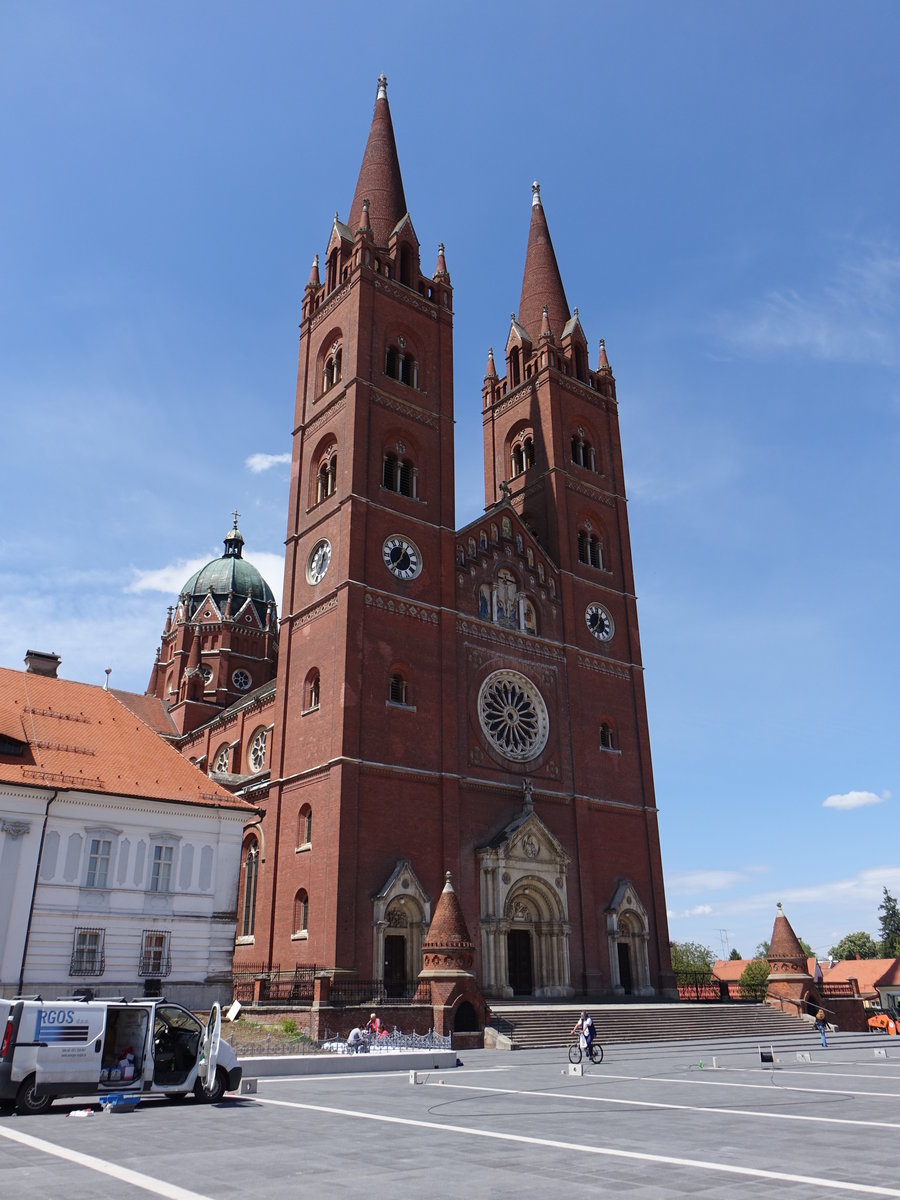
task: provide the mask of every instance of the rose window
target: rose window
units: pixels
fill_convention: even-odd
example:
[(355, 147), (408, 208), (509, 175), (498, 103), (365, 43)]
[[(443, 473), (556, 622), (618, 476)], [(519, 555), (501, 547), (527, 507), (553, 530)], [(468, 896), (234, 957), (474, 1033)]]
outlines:
[(514, 671), (499, 671), (489, 676), (482, 685), (478, 700), (478, 712), (481, 728), (496, 750), (506, 758), (516, 761), (527, 761), (537, 757), (545, 747), (549, 733), (549, 722), (546, 707), (538, 689), (524, 676)]

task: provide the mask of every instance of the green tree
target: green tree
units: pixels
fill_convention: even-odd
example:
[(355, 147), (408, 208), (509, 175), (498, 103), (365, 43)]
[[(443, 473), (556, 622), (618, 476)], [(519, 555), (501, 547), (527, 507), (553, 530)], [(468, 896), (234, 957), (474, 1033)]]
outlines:
[(762, 957), (750, 961), (740, 976), (739, 985), (741, 998), (764, 1001), (767, 990), (767, 984), (769, 972), (767, 962)]
[(896, 898), (889, 893), (888, 889), (884, 886), (882, 903), (879, 905), (881, 938), (881, 953), (883, 957), (900, 957), (900, 907)]
[(733, 948), (729, 956), (729, 961), (740, 961), (742, 957), (739, 951), (735, 948)]
[(671, 942), (670, 946), (672, 965), (677, 981), (704, 982), (711, 980), (715, 957), (709, 948), (694, 942)]
[(847, 935), (828, 951), (830, 956), (837, 960), (855, 959), (858, 955), (859, 959), (873, 959), (879, 957), (879, 947), (869, 934), (863, 931), (859, 931)]

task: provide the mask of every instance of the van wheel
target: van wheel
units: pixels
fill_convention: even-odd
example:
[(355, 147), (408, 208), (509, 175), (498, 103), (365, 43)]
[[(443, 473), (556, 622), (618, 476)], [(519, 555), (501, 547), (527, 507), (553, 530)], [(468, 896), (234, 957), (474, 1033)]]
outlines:
[(16, 1110), (21, 1115), (28, 1115), (41, 1113), (47, 1110), (52, 1103), (54, 1097), (47, 1095), (36, 1096), (35, 1092), (36, 1082), (35, 1074), (32, 1074), (25, 1079), (19, 1088), (16, 1099)]
[(199, 1101), (207, 1103), (217, 1103), (222, 1100), (227, 1090), (227, 1075), (223, 1068), (218, 1066), (212, 1086), (208, 1088), (198, 1079), (194, 1089), (194, 1094)]

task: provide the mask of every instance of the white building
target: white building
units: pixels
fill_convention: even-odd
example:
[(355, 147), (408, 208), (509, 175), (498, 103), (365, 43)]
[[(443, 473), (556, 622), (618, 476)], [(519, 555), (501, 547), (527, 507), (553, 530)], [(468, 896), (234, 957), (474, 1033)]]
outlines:
[(0, 668), (0, 994), (64, 995), (88, 987), (98, 994), (162, 994), (196, 1009), (229, 997), (243, 826), (255, 811), (204, 776), (107, 690), (56, 678), (57, 657), (29, 653), (25, 673)]

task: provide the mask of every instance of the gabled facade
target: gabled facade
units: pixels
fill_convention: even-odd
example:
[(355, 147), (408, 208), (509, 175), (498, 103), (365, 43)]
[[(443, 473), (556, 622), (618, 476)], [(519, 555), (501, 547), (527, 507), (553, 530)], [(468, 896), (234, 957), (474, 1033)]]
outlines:
[(0, 669), (0, 936), (0, 995), (37, 992), (56, 997), (89, 987), (103, 994), (161, 995), (199, 1009), (229, 996), (242, 831), (255, 810), (206, 778), (107, 690), (38, 674)]
[(245, 837), (245, 875), (253, 868), (253, 934), (238, 945), (235, 964), (314, 964), (381, 980), (398, 991), (417, 977), (431, 913), (451, 870), (456, 903), (475, 939), (473, 969), (485, 995), (672, 994), (672, 983), (614, 384), (603, 344), (593, 369), (577, 310), (569, 311), (540, 195), (534, 186), (520, 310), (511, 322), (502, 377), (490, 353), (483, 391), (485, 516), (457, 532), (454, 513), (453, 296), (443, 245), (428, 275), (406, 202), (383, 77), (348, 221), (332, 220), (322, 272), (316, 256), (303, 299), (277, 682), (274, 701), (269, 788), (262, 823)]

